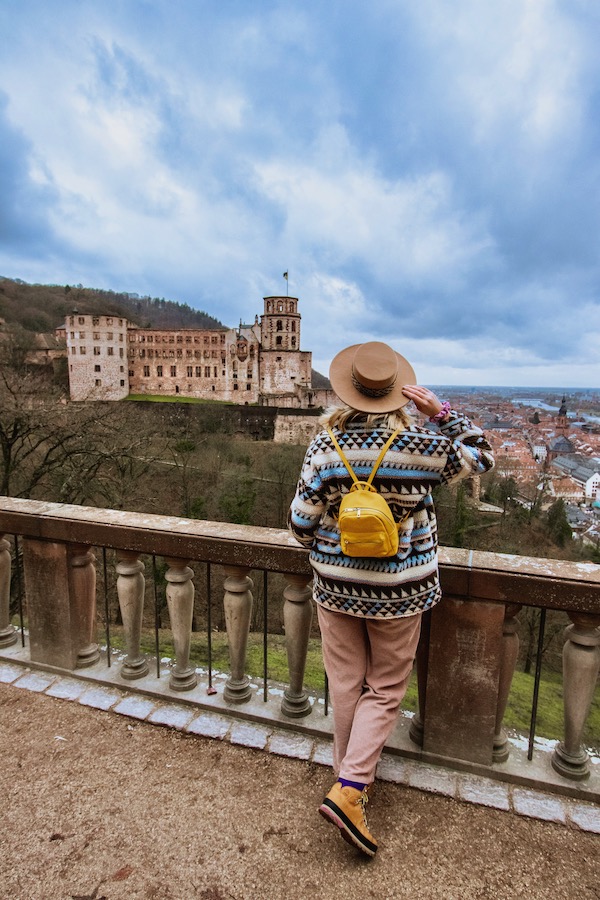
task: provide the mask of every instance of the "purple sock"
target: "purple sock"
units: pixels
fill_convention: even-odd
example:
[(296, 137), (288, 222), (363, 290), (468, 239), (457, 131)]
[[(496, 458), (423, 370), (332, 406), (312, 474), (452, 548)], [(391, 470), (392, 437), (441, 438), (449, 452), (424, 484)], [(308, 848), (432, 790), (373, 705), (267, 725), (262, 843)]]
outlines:
[(367, 786), (366, 783), (363, 783), (352, 781), (341, 777), (338, 779), (342, 786), (343, 787), (348, 786), (361, 791)]

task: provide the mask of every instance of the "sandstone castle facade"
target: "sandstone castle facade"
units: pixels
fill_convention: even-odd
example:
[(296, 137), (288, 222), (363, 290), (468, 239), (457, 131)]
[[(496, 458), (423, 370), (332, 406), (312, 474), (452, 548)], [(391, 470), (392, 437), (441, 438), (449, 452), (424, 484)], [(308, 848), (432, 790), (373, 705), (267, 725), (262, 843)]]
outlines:
[(102, 400), (120, 400), (130, 395), (165, 395), (301, 409), (308, 409), (328, 405), (334, 396), (324, 383), (313, 387), (312, 353), (300, 349), (301, 316), (298, 310), (298, 299), (293, 297), (272, 296), (264, 298), (264, 313), (248, 326), (240, 323), (239, 328), (166, 330), (136, 327), (122, 317), (70, 314), (65, 323), (71, 400), (77, 401)]

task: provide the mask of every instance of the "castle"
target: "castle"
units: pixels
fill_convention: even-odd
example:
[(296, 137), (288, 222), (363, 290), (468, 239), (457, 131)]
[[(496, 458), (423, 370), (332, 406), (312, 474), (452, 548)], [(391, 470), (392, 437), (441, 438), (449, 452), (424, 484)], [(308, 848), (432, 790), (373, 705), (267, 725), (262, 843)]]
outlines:
[[(241, 324), (236, 328), (163, 330), (137, 327), (123, 317), (82, 315), (76, 312), (68, 316), (65, 325), (70, 391), (72, 401), (97, 400), (120, 400), (130, 395), (164, 395), (301, 409), (310, 409), (328, 405), (334, 397), (325, 379), (312, 371), (312, 353), (300, 350), (301, 318), (296, 297), (271, 296), (264, 298), (264, 313), (250, 325)], [(313, 386), (313, 374), (319, 383)]]

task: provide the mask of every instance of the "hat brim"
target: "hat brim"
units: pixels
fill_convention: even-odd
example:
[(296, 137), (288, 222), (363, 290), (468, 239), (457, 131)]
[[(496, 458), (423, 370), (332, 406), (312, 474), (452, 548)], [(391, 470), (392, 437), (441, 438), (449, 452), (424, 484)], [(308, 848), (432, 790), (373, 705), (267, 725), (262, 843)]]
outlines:
[(359, 411), (374, 413), (392, 412), (406, 406), (411, 401), (402, 392), (403, 387), (408, 384), (413, 385), (417, 383), (415, 373), (409, 362), (400, 354), (393, 350), (397, 358), (398, 368), (396, 381), (389, 393), (381, 397), (370, 397), (360, 391), (355, 385), (352, 378), (352, 370), (354, 355), (361, 344), (355, 344), (339, 352), (332, 360), (329, 373), (330, 380), (333, 390), (343, 403)]

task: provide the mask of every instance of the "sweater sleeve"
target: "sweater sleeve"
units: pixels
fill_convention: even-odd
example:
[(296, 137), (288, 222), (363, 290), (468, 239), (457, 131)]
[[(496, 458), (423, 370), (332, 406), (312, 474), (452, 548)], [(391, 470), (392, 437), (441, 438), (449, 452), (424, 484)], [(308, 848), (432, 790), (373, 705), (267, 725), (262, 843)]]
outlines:
[(324, 485), (315, 462), (315, 447), (314, 442), (307, 449), (296, 490), (288, 515), (288, 527), (291, 533), (299, 543), (308, 548), (312, 546), (315, 533), (318, 527), (326, 507), (326, 486)]
[(449, 484), (470, 476), (479, 475), (491, 470), (495, 464), (492, 449), (480, 427), (474, 425), (467, 417), (452, 410), (447, 421), (439, 424), (440, 432), (452, 441), (446, 464), (443, 470), (441, 478), (443, 483)]

